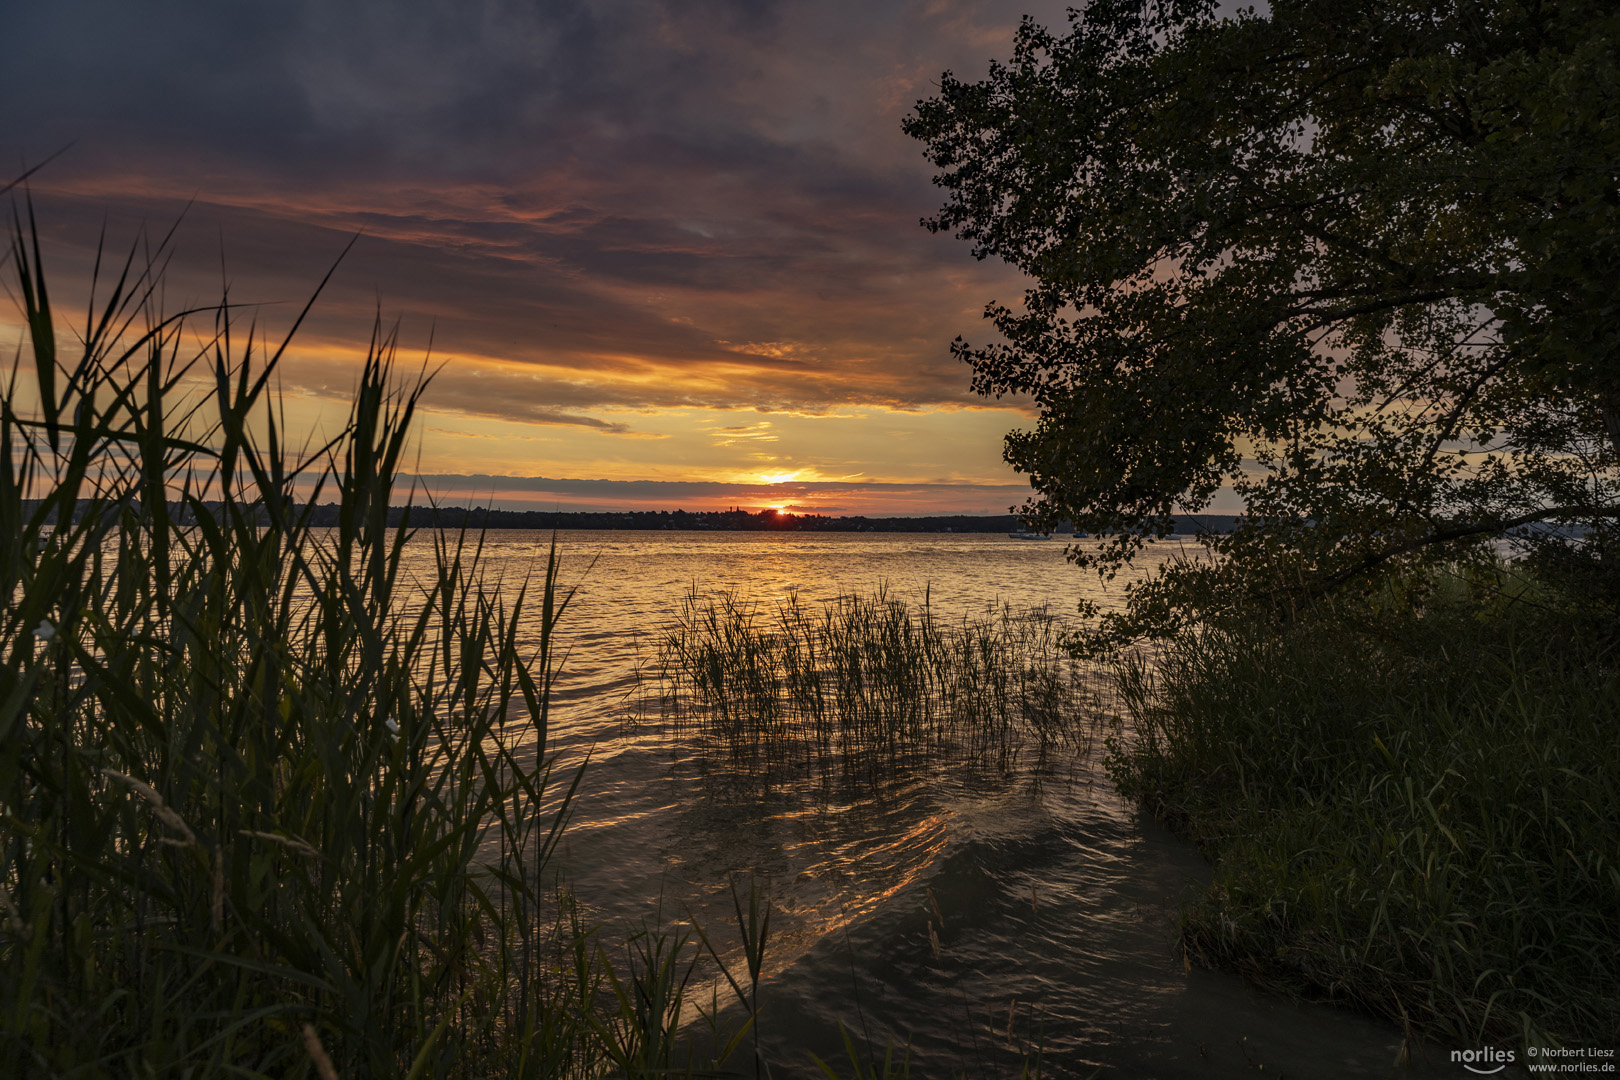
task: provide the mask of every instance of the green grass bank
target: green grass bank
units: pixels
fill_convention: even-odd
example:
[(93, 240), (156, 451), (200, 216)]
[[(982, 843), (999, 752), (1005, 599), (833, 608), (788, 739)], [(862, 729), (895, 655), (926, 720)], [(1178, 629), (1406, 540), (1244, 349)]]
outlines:
[(1287, 620), (1193, 633), (1167, 646), (1156, 666), (1127, 662), (1120, 677), (1125, 725), (1111, 742), (1107, 765), (1123, 793), (1197, 842), (1214, 863), (1214, 881), (1184, 912), (1184, 945), (1194, 959), (1233, 967), (1265, 984), (1350, 1004), (1407, 1024), (1410, 1032), (1468, 1043), (1603, 1043), (1620, 1029), (1620, 651), (1604, 623), (1575, 616), (1553, 596), (1498, 567), (1404, 581), (1362, 601), (1321, 606)]

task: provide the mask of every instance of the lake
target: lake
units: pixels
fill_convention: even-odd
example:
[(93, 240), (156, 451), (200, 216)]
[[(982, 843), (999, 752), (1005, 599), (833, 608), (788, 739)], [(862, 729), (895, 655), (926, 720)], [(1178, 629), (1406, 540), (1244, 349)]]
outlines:
[[(876, 1052), (911, 1044), (914, 1076), (1017, 1076), (1020, 1055), (1040, 1045), (1046, 1076), (1213, 1077), (1240, 1075), (1387, 1077), (1402, 1040), (1397, 1028), (1330, 1007), (1294, 1004), (1250, 988), (1234, 975), (1185, 965), (1176, 946), (1176, 906), (1209, 878), (1202, 856), (1115, 796), (1099, 764), (1103, 749), (1019, 758), (1007, 771), (945, 761), (897, 767), (859, 782), (807, 774), (762, 783), (645, 708), (648, 663), (659, 635), (689, 593), (733, 593), (768, 607), (792, 594), (809, 606), (881, 588), (946, 620), (1041, 606), (1066, 616), (1081, 596), (1116, 604), (1120, 595), (1064, 562), (1064, 542), (1020, 540), (997, 534), (578, 532), (559, 533), (563, 583), (578, 589), (560, 629), (569, 653), (559, 678), (549, 749), (565, 771), (588, 759), (555, 871), (608, 941), (692, 917), (737, 961), (731, 882), (756, 881), (774, 905), (760, 1015), (764, 1049), (775, 1077), (816, 1075), (804, 1051), (812, 1050), (848, 1073), (838, 1024)], [(486, 555), (507, 581), (543, 569), (549, 533), (489, 532)], [(1162, 543), (1140, 561), (1144, 573), (1181, 547)], [(1443, 1075), (1441, 1054), (1408, 1075)], [(409, 552), (425, 562), (431, 551), (419, 540)]]

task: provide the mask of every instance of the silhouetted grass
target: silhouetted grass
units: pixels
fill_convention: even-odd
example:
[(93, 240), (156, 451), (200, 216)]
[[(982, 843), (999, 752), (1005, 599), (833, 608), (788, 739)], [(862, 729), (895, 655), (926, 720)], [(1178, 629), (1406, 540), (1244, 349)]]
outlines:
[[(711, 936), (694, 926), (652, 927), (612, 947), (545, 878), (580, 775), (554, 781), (546, 747), (556, 628), (567, 606), (554, 548), (521, 587), (501, 587), (474, 533), (430, 531), (432, 574), (403, 573), (411, 529), (388, 509), (426, 379), (397, 379), (394, 336), (376, 325), (346, 425), (323, 446), (289, 447), (274, 380), (289, 340), (273, 348), (226, 303), (168, 315), (159, 305), (164, 247), (116, 267), (71, 335), (53, 311), (33, 223), (17, 220), (10, 257), (28, 337), (0, 391), (0, 731), (0, 1073), (29, 1077), (650, 1077), (714, 1075), (748, 1038), (754, 1076), (769, 1075), (755, 1018), (770, 910), (757, 891), (736, 903), (746, 974), (728, 970)], [(827, 616), (822, 637), (798, 642), (839, 651), (834, 681), (793, 691), (828, 717), (854, 717), (864, 738), (943, 738), (946, 730), (905, 702), (917, 687), (954, 706), (1002, 698), (998, 724), (1016, 715), (1048, 734), (1061, 729), (1057, 684), (1014, 669), (945, 690), (939, 649), (988, 649), (980, 662), (1022, 657), (1049, 633), (1014, 622), (952, 636), (880, 599)], [(720, 1017), (718, 979), (733, 990), (744, 1020), (729, 1028)], [(913, 671), (916, 648), (936, 667)], [(336, 525), (314, 523), (335, 502)]]
[[(400, 574), (409, 528), (387, 524), (389, 501), (426, 379), (396, 380), (393, 336), (376, 327), (345, 427), (326, 445), (290, 448), (273, 383), (287, 342), (273, 349), (227, 305), (171, 314), (160, 309), (162, 250), (118, 265), (88, 304), (82, 331), (68, 335), (52, 308), (36, 230), (18, 219), (11, 254), (27, 337), (0, 398), (0, 818), (0, 1058), (8, 1075), (364, 1077), (661, 1075), (697, 1066), (674, 1046), (697, 944), (661, 933), (637, 941), (619, 962), (543, 883), (573, 789), (553, 781), (545, 753), (554, 629), (566, 606), (554, 551), (524, 587), (503, 590), (484, 574), (479, 536), (433, 533), (434, 574), (424, 587)], [(540, 627), (538, 649), (519, 648), (517, 626), (526, 618)], [(336, 527), (313, 527), (314, 506), (337, 502)]]
[(792, 596), (769, 607), (730, 594), (710, 599), (691, 593), (660, 636), (657, 654), (658, 708), (728, 751), (738, 767), (792, 763), (876, 764), (896, 758), (967, 760), (1009, 770), (1027, 748), (1042, 756), (1057, 747), (1083, 745), (1082, 687), (1077, 670), (1063, 652), (1057, 620), (1043, 611), (1003, 612), (993, 617), (940, 620), (926, 603), (917, 610), (882, 591), (870, 596), (850, 596), (811, 608)]
[(1131, 724), (1112, 745), (1108, 765), (1123, 791), (1196, 839), (1215, 860), (1215, 884), (1185, 915), (1186, 948), (1278, 984), (1355, 1003), (1427, 1033), (1441, 1033), (1473, 1046), (1496, 1040), (1602, 1040), (1620, 1026), (1620, 755), (1620, 682), (1613, 642), (1545, 607), (1549, 596), (1501, 569), (1398, 582), (1368, 603), (1307, 611), (1285, 626), (1200, 631), (1168, 645), (1156, 665), (1128, 664), (1120, 681)]

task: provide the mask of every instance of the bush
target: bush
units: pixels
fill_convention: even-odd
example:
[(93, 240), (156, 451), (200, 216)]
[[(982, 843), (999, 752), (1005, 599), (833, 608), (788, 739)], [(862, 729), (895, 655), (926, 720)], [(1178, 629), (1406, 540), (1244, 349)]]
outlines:
[(1129, 724), (1111, 744), (1108, 765), (1121, 790), (1198, 841), (1215, 861), (1214, 885), (1185, 913), (1184, 942), (1190, 951), (1282, 986), (1351, 1002), (1423, 1030), (1477, 1044), (1495, 1038), (1580, 1040), (1620, 1031), (1620, 965), (1612, 944), (1620, 935), (1620, 777), (1613, 749), (1620, 702), (1615, 650), (1546, 607), (1549, 594), (1500, 570), (1399, 581), (1364, 603), (1312, 609), (1283, 624), (1252, 624), (1190, 634), (1169, 646), (1155, 669), (1136, 662), (1121, 673)]

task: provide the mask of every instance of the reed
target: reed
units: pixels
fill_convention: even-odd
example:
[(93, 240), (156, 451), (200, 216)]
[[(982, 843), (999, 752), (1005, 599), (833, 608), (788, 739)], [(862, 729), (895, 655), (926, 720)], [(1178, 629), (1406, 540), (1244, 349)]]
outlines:
[(927, 601), (917, 610), (882, 589), (809, 607), (794, 594), (770, 606), (729, 593), (712, 598), (692, 591), (661, 634), (655, 662), (657, 693), (643, 708), (692, 727), (712, 746), (723, 747), (738, 768), (797, 764), (852, 769), (908, 760), (961, 759), (1009, 771), (1027, 750), (1042, 758), (1057, 748), (1084, 746), (1087, 728), (1081, 722), (1085, 692), (1080, 669), (1063, 653), (1059, 621), (1043, 610), (1001, 611), (997, 616), (946, 621), (936, 617)]
[[(428, 376), (398, 377), (396, 334), (376, 323), (346, 425), (326, 444), (293, 447), (274, 387), (294, 330), (273, 345), (229, 303), (167, 314), (160, 305), (167, 244), (139, 244), (105, 276), (100, 261), (81, 330), (69, 333), (53, 307), (31, 214), (15, 216), (11, 257), (26, 335), (0, 396), (0, 732), (0, 1054), (12, 1074), (27, 1077), (651, 1077), (716, 1075), (747, 1040), (755, 1075), (770, 1075), (756, 1013), (771, 916), (757, 890), (736, 901), (745, 973), (733, 975), (711, 935), (694, 925), (654, 926), (612, 945), (546, 877), (582, 774), (557, 776), (545, 749), (560, 622), (568, 606), (555, 543), (523, 582), (483, 559), (482, 534), (431, 531), (432, 573), (406, 568), (411, 514), (390, 527), (388, 511)], [(836, 652), (839, 676), (784, 692), (834, 718), (857, 702), (862, 733), (898, 717), (930, 724), (905, 696), (941, 676), (906, 666), (916, 640), (982, 651), (987, 693), (1039, 709), (1035, 675), (988, 669), (1027, 628), (946, 635), (881, 599), (823, 615), (825, 629), (796, 643)], [(715, 991), (723, 978), (746, 1015), (730, 1024)], [(337, 526), (313, 525), (317, 505), (338, 503)]]
[(1127, 664), (1120, 683), (1130, 724), (1111, 742), (1108, 764), (1122, 790), (1193, 837), (1215, 858), (1215, 884), (1184, 913), (1188, 951), (1297, 991), (1343, 1000), (1402, 1022), (1414, 1036), (1435, 1035), (1467, 1045), (1599, 1041), (1620, 1029), (1620, 783), (1613, 749), (1620, 695), (1613, 632), (1572, 621), (1551, 592), (1502, 566), (1397, 580), (1363, 601), (1299, 612), (1287, 624), (1207, 629), (1168, 645), (1155, 666)]
[[(289, 338), (273, 344), (230, 303), (168, 314), (160, 306), (165, 245), (97, 270), (81, 331), (69, 333), (53, 308), (31, 213), (15, 215), (11, 259), (27, 335), (0, 398), (0, 828), (0, 1057), (20, 1076), (537, 1077), (668, 1074), (685, 982), (699, 947), (666, 934), (640, 941), (640, 959), (618, 964), (544, 880), (579, 775), (556, 778), (545, 750), (557, 625), (567, 606), (554, 546), (526, 583), (504, 587), (482, 559), (480, 535), (433, 533), (433, 574), (420, 585), (401, 572), (409, 522), (390, 529), (386, 517), (427, 377), (397, 378), (395, 334), (376, 324), (346, 426), (325, 444), (293, 448), (273, 388)], [(312, 508), (333, 500), (341, 507), (335, 528), (313, 527)], [(522, 619), (540, 626), (538, 646), (518, 645)]]

